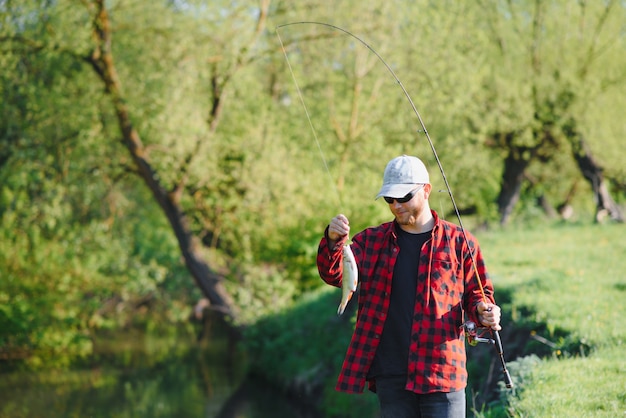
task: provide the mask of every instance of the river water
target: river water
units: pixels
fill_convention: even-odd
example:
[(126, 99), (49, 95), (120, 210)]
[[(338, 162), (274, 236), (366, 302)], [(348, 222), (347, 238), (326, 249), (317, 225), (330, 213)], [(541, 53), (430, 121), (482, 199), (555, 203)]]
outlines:
[(37, 372), (0, 371), (0, 418), (60, 417), (134, 417), (279, 418), (317, 418), (321, 416), (310, 408), (284, 396), (281, 392), (264, 382), (251, 377), (246, 372), (245, 355), (225, 334), (212, 332), (209, 340), (199, 344), (192, 339), (169, 335), (151, 336), (137, 334), (102, 338), (96, 341), (95, 353), (69, 370), (59, 367)]

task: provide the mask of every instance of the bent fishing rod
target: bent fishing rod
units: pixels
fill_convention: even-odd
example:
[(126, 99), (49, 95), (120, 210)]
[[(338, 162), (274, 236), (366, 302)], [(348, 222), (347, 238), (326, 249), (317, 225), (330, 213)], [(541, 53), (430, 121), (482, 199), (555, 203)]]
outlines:
[[(282, 40), (278, 29), (296, 25), (318, 25), (339, 31), (355, 39), (373, 53), (386, 68), (402, 90), (419, 122), (421, 128), (417, 133), (424, 133), (441, 174), (461, 229), (464, 240), (467, 246), (483, 302), (488, 303), (477, 265), (476, 258), (471, 246), (457, 205), (442, 164), (428, 131), (417, 108), (404, 85), (390, 66), (377, 51), (361, 38), (345, 29), (328, 23), (312, 21), (297, 21), (276, 26), (276, 31), (280, 44), (296, 86), (301, 101), (321, 152), (321, 148), (298, 84), (292, 69)], [(513, 388), (513, 382), (506, 366), (501, 339), (498, 330), (487, 328), (494, 338), (492, 339), (484, 338), (478, 334), (478, 327), (472, 322), (468, 321), (463, 326), (468, 343), (473, 346), (480, 342), (494, 344), (499, 357), (506, 387)], [(327, 172), (331, 173), (326, 165)]]

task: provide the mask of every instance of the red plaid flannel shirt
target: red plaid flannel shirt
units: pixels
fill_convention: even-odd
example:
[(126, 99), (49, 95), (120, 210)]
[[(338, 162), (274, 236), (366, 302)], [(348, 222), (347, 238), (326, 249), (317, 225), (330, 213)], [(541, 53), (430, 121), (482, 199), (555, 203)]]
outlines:
[[(475, 259), (485, 294), (489, 302), (494, 303), (492, 283), (488, 277), (477, 240), (466, 230), (469, 247), (459, 226), (438, 218), (436, 212), (432, 211), (435, 221), (431, 239), (421, 248), (417, 287), (408, 363), (406, 389), (416, 393), (451, 392), (463, 390), (467, 382), (465, 343), (461, 329), (464, 310), (466, 319), (478, 323), (475, 305), (483, 300), (468, 248), (475, 252)], [(363, 392), (367, 375), (379, 343), (389, 306), (393, 271), (398, 252), (395, 228), (399, 228), (394, 221), (366, 229), (353, 237), (351, 246), (359, 268), (358, 312), (356, 326), (346, 354), (336, 389), (343, 392), (356, 393)], [(326, 230), (318, 248), (317, 263), (321, 278), (330, 285), (341, 287), (342, 279), (342, 247), (345, 241), (338, 242), (330, 249)], [(375, 392), (375, 382), (370, 382), (369, 388)]]

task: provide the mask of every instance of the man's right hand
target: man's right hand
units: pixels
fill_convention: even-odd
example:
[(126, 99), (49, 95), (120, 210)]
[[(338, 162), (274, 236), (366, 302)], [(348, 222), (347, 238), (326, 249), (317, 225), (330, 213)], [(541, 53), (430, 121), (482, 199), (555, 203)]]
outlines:
[(332, 242), (334, 244), (342, 238), (348, 235), (350, 231), (349, 221), (347, 217), (343, 214), (339, 214), (332, 219), (329, 225), (328, 232), (328, 237)]

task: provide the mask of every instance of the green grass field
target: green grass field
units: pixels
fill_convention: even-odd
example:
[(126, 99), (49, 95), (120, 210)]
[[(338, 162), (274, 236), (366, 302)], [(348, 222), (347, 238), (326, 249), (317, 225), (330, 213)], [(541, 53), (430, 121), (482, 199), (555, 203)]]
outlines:
[[(626, 296), (626, 225), (574, 225), (560, 224), (528, 229), (514, 229), (478, 234), (496, 288), (509, 292), (511, 297), (510, 308), (512, 324), (502, 326), (515, 326), (517, 322), (528, 321), (546, 324), (544, 338), (552, 343), (553, 355), (530, 369), (516, 395), (510, 398), (510, 414), (516, 417), (622, 417), (626, 416)], [(561, 347), (575, 346), (573, 340), (590, 347), (584, 354), (564, 351)], [(520, 312), (530, 313), (531, 317), (522, 317)]]

